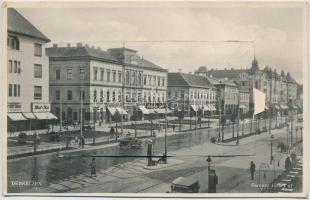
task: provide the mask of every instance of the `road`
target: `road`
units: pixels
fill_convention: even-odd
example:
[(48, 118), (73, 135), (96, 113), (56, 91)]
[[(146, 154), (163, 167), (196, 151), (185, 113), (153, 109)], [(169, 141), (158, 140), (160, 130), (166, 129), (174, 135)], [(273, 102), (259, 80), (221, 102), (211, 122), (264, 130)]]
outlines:
[[(81, 158), (77, 157), (71, 158), (64, 157), (60, 158), (55, 154), (49, 154), (45, 155), (31, 157), (12, 160), (8, 162), (8, 192), (34, 192), (47, 189), (64, 181), (69, 181), (78, 177), (87, 178), (89, 171), (90, 158)], [(174, 155), (187, 164), (173, 167), (174, 168), (162, 173), (162, 177), (170, 177), (164, 181), (167, 185), (175, 176), (182, 175), (187, 175), (192, 173), (196, 174), (206, 169), (205, 157), (199, 157), (208, 154), (214, 154), (221, 155), (225, 153), (255, 153), (256, 141), (257, 136), (253, 136), (246, 139), (242, 139), (239, 146), (232, 144), (210, 144), (210, 137), (218, 135), (216, 128), (208, 131), (204, 130), (199, 133), (187, 133), (169, 136), (167, 142), (169, 155)], [(103, 159), (97, 159), (97, 171), (103, 175), (111, 170), (115, 170), (118, 174), (116, 177), (128, 176), (134, 172), (126, 172), (128, 166), (128, 170), (131, 164), (134, 166), (133, 171), (137, 166), (142, 173), (145, 165), (145, 159), (121, 158), (105, 158)], [(122, 150), (116, 145), (112, 145), (104, 148), (96, 149), (85, 151), (75, 151), (69, 152), (65, 155), (146, 155), (145, 145), (141, 150)], [(18, 187), (12, 185), (12, 181), (32, 181), (40, 183), (40, 188), (34, 188), (26, 186)], [(155, 154), (160, 155), (163, 153), (164, 145), (164, 138), (160, 137), (155, 139)], [(160, 176), (153, 177), (152, 173), (143, 173), (138, 176), (146, 178), (150, 175), (148, 183), (153, 183), (156, 179), (159, 183), (164, 182), (155, 178)], [(96, 190), (95, 186), (89, 187), (85, 184), (80, 184), (81, 190), (85, 189), (84, 192), (89, 191)], [(113, 185), (111, 190), (116, 190), (120, 192), (126, 192), (122, 189), (118, 190), (118, 186)], [(243, 149), (242, 141), (251, 141), (246, 145), (248, 149)], [(70, 187), (77, 184), (72, 184), (67, 191), (81, 192), (80, 190), (75, 191)], [(181, 153), (187, 150), (191, 150), (190, 154)], [(282, 141), (286, 135), (282, 129)], [(106, 181), (101, 176), (100, 181)], [(142, 187), (142, 192), (146, 189)], [(215, 163), (221, 160), (217, 159)], [(155, 174), (159, 172), (154, 171)], [(167, 176), (171, 174), (174, 176)], [(96, 192), (102, 192), (100, 190)], [(182, 167), (178, 170), (180, 166)]]

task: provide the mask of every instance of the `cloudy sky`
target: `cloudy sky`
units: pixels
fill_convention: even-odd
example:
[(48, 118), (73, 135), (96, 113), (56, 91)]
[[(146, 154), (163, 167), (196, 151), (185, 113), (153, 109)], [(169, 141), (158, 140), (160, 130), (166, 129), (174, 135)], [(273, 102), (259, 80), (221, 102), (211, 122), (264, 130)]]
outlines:
[[(255, 48), (255, 54), (261, 68), (267, 65), (271, 66), (279, 72), (283, 69), (285, 72), (289, 71), (298, 82), (302, 83), (302, 53), (303, 43), (302, 36), (303, 26), (301, 5), (291, 6), (284, 5), (272, 6), (261, 4), (257, 6), (252, 5), (248, 7), (244, 4), (237, 6), (228, 6), (222, 3), (215, 6), (205, 3), (194, 3), (181, 6), (174, 6), (170, 4), (158, 6), (142, 6), (134, 5), (118, 7), (100, 7), (100, 6), (85, 8), (18, 8), (17, 10), (30, 21), (47, 36), (51, 39), (52, 43), (63, 44), (80, 42), (102, 47), (104, 49), (123, 46), (136, 49), (140, 55), (159, 65), (172, 71), (190, 72), (203, 65), (209, 68), (249, 68), (253, 57)], [(228, 40), (253, 41), (256, 43), (248, 42), (223, 42)]]

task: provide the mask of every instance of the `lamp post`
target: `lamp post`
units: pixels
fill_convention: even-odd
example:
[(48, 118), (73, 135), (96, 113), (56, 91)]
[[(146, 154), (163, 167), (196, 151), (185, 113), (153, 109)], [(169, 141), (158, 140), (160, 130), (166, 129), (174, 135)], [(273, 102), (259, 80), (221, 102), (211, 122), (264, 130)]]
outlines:
[(271, 165), (273, 160), (272, 149), (272, 144), (273, 146), (272, 141), (274, 137), (273, 134), (270, 136), (271, 140), (270, 139), (271, 144), (270, 157), (270, 163)]
[(212, 160), (210, 156), (209, 155), (206, 161), (208, 162), (208, 174), (209, 176), (211, 162)]

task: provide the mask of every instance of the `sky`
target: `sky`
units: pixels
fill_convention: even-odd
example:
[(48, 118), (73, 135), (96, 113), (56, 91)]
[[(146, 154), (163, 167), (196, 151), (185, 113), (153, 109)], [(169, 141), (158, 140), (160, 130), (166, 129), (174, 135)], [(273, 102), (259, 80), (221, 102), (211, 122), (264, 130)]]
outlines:
[[(211, 6), (207, 3), (194, 3), (183, 6), (174, 6), (170, 4), (158, 6), (141, 6), (133, 3), (129, 6), (90, 7), (76, 8), (71, 7), (61, 8), (18, 8), (17, 10), (32, 23), (51, 40), (50, 46), (55, 43), (65, 46), (67, 42), (73, 44), (80, 42), (105, 49), (123, 46), (137, 50), (139, 55), (170, 71), (192, 72), (200, 66), (205, 66), (209, 69), (240, 68), (249, 68), (255, 54), (261, 69), (267, 65), (279, 71), (290, 72), (297, 82), (302, 83), (302, 54), (303, 42), (302, 35), (303, 31), (302, 10), (300, 6), (295, 7), (282, 5), (276, 6), (270, 6), (266, 4), (248, 7), (244, 4), (240, 6), (228, 6), (223, 3), (216, 6)], [(251, 41), (249, 42), (226, 42), (233, 41)]]

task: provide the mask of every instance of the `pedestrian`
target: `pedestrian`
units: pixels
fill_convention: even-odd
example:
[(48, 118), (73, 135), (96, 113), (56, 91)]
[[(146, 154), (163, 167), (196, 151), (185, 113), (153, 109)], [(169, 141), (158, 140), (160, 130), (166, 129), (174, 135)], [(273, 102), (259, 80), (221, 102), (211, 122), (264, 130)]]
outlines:
[(250, 166), (251, 180), (254, 180), (255, 167), (256, 167), (253, 161), (251, 161)]
[(295, 152), (292, 152), (291, 155), (292, 165), (295, 165), (297, 162), (297, 156)]
[(95, 158), (92, 158), (91, 165), (90, 163), (91, 171), (91, 177), (93, 177), (93, 174), (95, 178), (96, 176), (96, 163)]
[(173, 133), (175, 130), (175, 124), (173, 124), (173, 128), (172, 126), (173, 129)]
[(285, 170), (287, 171), (291, 169), (291, 164), (292, 166), (290, 158), (288, 155), (285, 161)]

